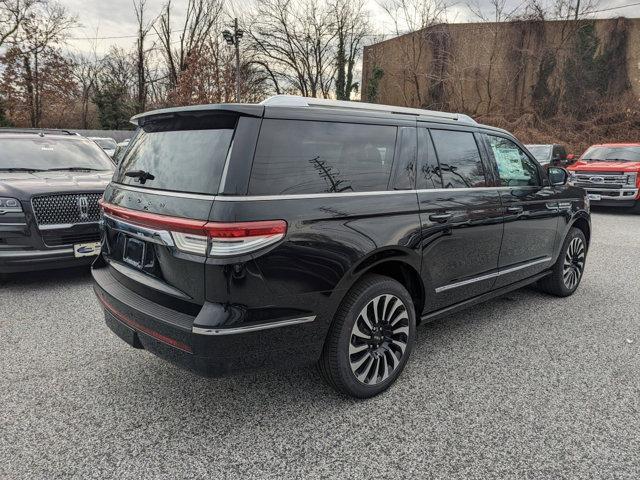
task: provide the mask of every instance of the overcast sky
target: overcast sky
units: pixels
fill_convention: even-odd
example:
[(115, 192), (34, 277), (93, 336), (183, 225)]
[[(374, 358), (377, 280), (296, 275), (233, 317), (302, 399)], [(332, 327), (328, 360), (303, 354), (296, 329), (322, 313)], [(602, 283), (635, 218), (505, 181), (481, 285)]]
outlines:
[[(132, 0), (60, 0), (72, 13), (76, 14), (81, 25), (72, 32), (73, 39), (69, 41), (70, 48), (77, 51), (87, 52), (91, 50), (92, 43), (96, 43), (96, 50), (100, 53), (106, 52), (112, 44), (129, 49), (133, 44), (134, 38), (102, 38), (108, 37), (131, 36), (135, 35), (135, 16), (133, 12)], [(598, 10), (608, 10), (595, 14), (601, 18), (607, 18), (619, 16), (640, 17), (640, 0), (601, 0), (598, 5)], [(453, 22), (461, 22), (474, 21), (474, 17), (467, 8), (468, 0), (463, 0), (449, 8), (449, 19)], [(368, 0), (373, 23), (377, 31), (385, 31), (385, 16), (374, 0)], [(166, 0), (148, 0), (148, 8), (151, 15), (157, 15)], [(176, 21), (180, 16), (180, 11), (186, 4), (188, 0), (173, 0)], [(515, 8), (523, 3), (523, 0), (507, 0), (508, 8)], [(489, 0), (470, 0), (474, 4), (479, 1), (481, 5), (489, 5)], [(245, 5), (252, 0), (237, 0), (238, 5)], [(82, 38), (82, 37), (100, 38), (96, 41)], [(631, 4), (638, 4), (633, 6), (623, 7)]]

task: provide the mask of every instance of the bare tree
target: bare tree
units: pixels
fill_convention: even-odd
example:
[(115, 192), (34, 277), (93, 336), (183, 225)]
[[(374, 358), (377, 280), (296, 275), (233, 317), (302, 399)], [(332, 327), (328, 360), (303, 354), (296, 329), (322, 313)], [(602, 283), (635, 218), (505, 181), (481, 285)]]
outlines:
[(370, 29), (368, 15), (364, 0), (335, 0), (330, 6), (334, 19), (334, 25), (337, 43), (335, 57), (336, 69), (335, 88), (337, 100), (349, 100), (352, 92), (359, 86), (354, 82), (354, 70), (356, 61), (360, 56), (362, 49), (362, 42)]
[(33, 6), (36, 2), (36, 0), (0, 0), (0, 48), (6, 43), (17, 33), (19, 28), (28, 17)]
[(155, 20), (150, 20), (146, 19), (146, 10), (147, 0), (133, 0), (133, 4), (136, 17), (137, 25), (136, 56), (137, 90), (136, 94), (137, 98), (137, 107), (139, 111), (145, 111), (147, 94), (146, 61), (149, 51), (145, 47), (145, 40), (152, 27)]
[[(378, 0), (378, 4), (386, 13), (393, 25), (394, 33), (399, 36), (411, 32), (419, 32), (419, 34), (407, 35), (396, 40), (398, 41), (401, 70), (392, 77), (403, 98), (405, 105), (427, 106), (429, 102), (427, 94), (431, 78), (431, 74), (426, 64), (429, 45), (429, 39), (433, 32), (431, 28), (436, 25), (446, 23), (447, 4), (445, 0)], [(437, 36), (443, 32), (435, 32)], [(437, 81), (441, 81), (438, 77)]]
[[(223, 12), (223, 4), (221, 0), (188, 0), (184, 20), (180, 29), (175, 29), (172, 19), (172, 7), (171, 0), (169, 0), (165, 5), (158, 19), (158, 26), (153, 27), (159, 37), (162, 53), (166, 61), (169, 86), (170, 90), (176, 87), (179, 75), (188, 69), (190, 57), (195, 56), (199, 57), (206, 46), (210, 35), (219, 33), (214, 31), (214, 26), (218, 24)], [(174, 34), (178, 34), (178, 41), (173, 41)]]
[(77, 20), (75, 16), (69, 14), (68, 10), (61, 4), (53, 2), (39, 2), (33, 4), (28, 16), (21, 23), (20, 28), (16, 31), (14, 40), (15, 48), (20, 51), (24, 67), (24, 83), (27, 93), (28, 103), (27, 107), (30, 113), (30, 122), (32, 127), (39, 127), (42, 116), (42, 102), (40, 77), (41, 57), (51, 51), (52, 47), (62, 42), (71, 28), (77, 25)]
[(266, 77), (270, 78), (277, 92), (292, 91), (311, 97), (321, 96), (328, 98), (335, 73), (335, 65), (332, 48), (336, 34), (330, 9), (324, 4), (310, 0), (265, 0), (259, 3), (247, 29), (249, 33), (249, 46), (253, 51), (255, 56), (252, 62), (265, 70)]
[(90, 54), (83, 53), (72, 55), (70, 58), (73, 64), (73, 77), (79, 87), (80, 95), (80, 127), (84, 129), (89, 128), (89, 110), (91, 102), (91, 98), (95, 89), (98, 75), (100, 71), (100, 61), (97, 55), (94, 47)]

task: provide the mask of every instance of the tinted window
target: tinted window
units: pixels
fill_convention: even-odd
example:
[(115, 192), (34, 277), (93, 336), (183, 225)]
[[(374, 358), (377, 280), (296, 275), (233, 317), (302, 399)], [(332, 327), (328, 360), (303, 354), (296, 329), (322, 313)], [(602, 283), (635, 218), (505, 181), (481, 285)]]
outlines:
[(426, 128), (418, 128), (418, 135), (419, 159), (420, 171), (418, 177), (418, 188), (425, 189), (442, 188), (442, 179), (440, 170), (429, 132)]
[[(147, 188), (198, 193), (217, 193), (225, 161), (232, 139), (237, 117), (226, 115), (211, 115), (207, 116), (181, 116), (150, 123), (141, 127), (128, 148), (116, 175), (116, 182)], [(136, 178), (125, 174), (143, 170), (154, 176), (143, 183)]]
[(387, 189), (393, 159), (397, 127), (308, 121), (298, 121), (266, 119), (262, 124), (250, 179), (249, 193), (255, 195), (374, 191)]
[(416, 154), (417, 147), (416, 134), (416, 129), (413, 127), (403, 127), (399, 129), (399, 151), (394, 162), (395, 166), (395, 171), (393, 189), (398, 190), (415, 189)]
[(103, 150), (90, 140), (75, 137), (67, 138), (43, 137), (26, 134), (18, 138), (0, 138), (0, 169), (18, 168), (39, 170), (62, 169), (114, 170), (113, 163)]
[(550, 162), (552, 154), (552, 145), (526, 145), (531, 154), (537, 159), (540, 164), (546, 164)]
[(486, 180), (480, 154), (473, 133), (469, 132), (438, 130), (430, 130), (438, 157), (444, 188), (486, 187)]
[(597, 161), (628, 161), (635, 162), (640, 161), (640, 146), (593, 146), (588, 149), (580, 160)]
[(535, 186), (539, 185), (539, 177), (537, 165), (512, 141), (505, 138), (488, 135), (489, 143), (497, 164), (500, 182), (502, 186)]

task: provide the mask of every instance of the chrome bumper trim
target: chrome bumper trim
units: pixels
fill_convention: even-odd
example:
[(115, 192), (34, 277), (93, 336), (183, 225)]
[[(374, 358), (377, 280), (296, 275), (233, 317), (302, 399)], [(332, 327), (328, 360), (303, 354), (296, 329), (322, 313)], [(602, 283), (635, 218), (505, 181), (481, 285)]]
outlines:
[(68, 229), (76, 226), (89, 225), (98, 225), (100, 221), (93, 221), (91, 222), (70, 223), (62, 224), (54, 224), (38, 225), (38, 230), (49, 230), (64, 229)]
[[(598, 188), (594, 186), (592, 187), (581, 187), (588, 193), (594, 194), (601, 195), (601, 200), (611, 200), (615, 201), (620, 200), (627, 201), (636, 199), (640, 190), (636, 188), (608, 189)], [(604, 194), (601, 192), (614, 192), (618, 195), (612, 195)]]
[(192, 333), (203, 335), (217, 335), (215, 336), (226, 335), (240, 334), (283, 327), (311, 322), (315, 320), (317, 316), (307, 316), (309, 317), (304, 317), (267, 323), (259, 325), (246, 326), (242, 327), (220, 328), (210, 328), (192, 327)]
[(108, 224), (112, 229), (129, 235), (140, 240), (146, 241), (169, 247), (176, 246), (171, 235), (168, 231), (162, 230), (157, 230), (127, 222), (107, 214), (103, 214), (103, 223)]

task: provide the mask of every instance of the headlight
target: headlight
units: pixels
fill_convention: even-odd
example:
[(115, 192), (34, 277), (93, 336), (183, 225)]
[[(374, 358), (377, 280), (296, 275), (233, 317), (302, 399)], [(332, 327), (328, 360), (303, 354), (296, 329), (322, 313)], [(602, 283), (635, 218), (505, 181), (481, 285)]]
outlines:
[(12, 198), (0, 197), (0, 215), (7, 213), (22, 212), (22, 208), (20, 202), (16, 199)]
[(631, 174), (627, 174), (627, 184), (631, 186), (635, 186), (637, 181), (637, 173), (629, 173)]

